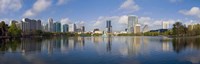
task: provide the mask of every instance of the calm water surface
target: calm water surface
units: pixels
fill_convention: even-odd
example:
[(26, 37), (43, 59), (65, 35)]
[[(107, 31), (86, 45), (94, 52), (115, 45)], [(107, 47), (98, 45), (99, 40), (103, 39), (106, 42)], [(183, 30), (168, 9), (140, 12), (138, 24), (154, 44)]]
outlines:
[(195, 63), (199, 64), (200, 62), (200, 38), (176, 38), (152, 37), (143, 37), (145, 36), (137, 37), (117, 37), (113, 36), (115, 37), (105, 37), (107, 38), (99, 37), (54, 37), (49, 39), (39, 38), (34, 38), (12, 39), (1, 39), (0, 42), (0, 64), (191, 64)]

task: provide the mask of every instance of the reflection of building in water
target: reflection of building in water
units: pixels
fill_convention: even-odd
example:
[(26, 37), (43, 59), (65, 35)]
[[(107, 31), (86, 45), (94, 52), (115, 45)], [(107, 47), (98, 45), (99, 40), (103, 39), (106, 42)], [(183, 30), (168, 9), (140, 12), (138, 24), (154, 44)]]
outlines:
[(83, 48), (85, 44), (85, 42), (84, 37), (71, 37), (73, 38), (69, 38), (69, 48), (72, 49), (76, 47)]
[(107, 39), (106, 48), (107, 52), (111, 52), (112, 48), (112, 37), (110, 36), (109, 35)]
[(102, 42), (102, 37), (93, 37), (93, 42), (96, 43)]
[(162, 50), (165, 51), (169, 51), (170, 50), (169, 47), (169, 42), (164, 42), (163, 40), (162, 45)]
[(103, 40), (102, 37), (93, 37), (92, 39), (95, 46), (95, 48), (98, 48), (102, 46), (99, 46), (100, 42), (104, 41)]
[(144, 46), (144, 50), (148, 50), (147, 45), (148, 47), (149, 39), (148, 37), (142, 37), (142, 42)]
[(48, 52), (50, 54), (54, 52), (60, 52), (64, 53), (71, 49), (74, 49), (76, 47), (83, 48), (85, 42), (84, 37), (77, 37), (79, 38), (75, 37), (72, 37), (68, 38), (63, 38), (59, 39), (59, 38), (49, 40), (43, 41), (43, 47), (42, 47), (44, 51), (46, 49)]
[(56, 49), (60, 49), (61, 47), (61, 39), (55, 39), (53, 44), (53, 48)]
[(75, 44), (74, 43), (74, 39), (73, 38), (69, 38), (69, 48), (72, 49), (74, 48)]
[(53, 52), (53, 41), (51, 40), (47, 40), (47, 44), (48, 54), (54, 53)]
[(149, 38), (148, 37), (144, 37), (143, 36), (142, 41), (145, 45), (148, 44), (149, 40)]
[(133, 39), (127, 39), (128, 41), (127, 40), (128, 51), (128, 55), (138, 55), (140, 51), (141, 45), (141, 38), (139, 37), (133, 37)]
[(36, 40), (27, 39), (23, 39), (22, 41), (21, 39), (21, 44), (20, 49), (23, 53), (32, 52), (40, 52), (41, 50), (41, 42), (39, 42)]
[(64, 38), (66, 39), (61, 39), (61, 52), (67, 52), (68, 51), (69, 41), (68, 43), (68, 38)]
[(161, 39), (162, 45), (162, 50), (165, 51), (170, 51), (170, 47), (169, 38), (162, 37), (164, 38)]
[(85, 44), (84, 37), (78, 37), (77, 40), (78, 38), (77, 45), (78, 47), (83, 48)]

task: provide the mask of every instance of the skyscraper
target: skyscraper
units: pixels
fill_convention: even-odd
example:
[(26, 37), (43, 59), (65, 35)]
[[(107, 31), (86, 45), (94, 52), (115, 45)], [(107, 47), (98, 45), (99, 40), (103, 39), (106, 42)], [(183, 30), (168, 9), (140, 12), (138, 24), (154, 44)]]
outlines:
[(82, 26), (82, 32), (85, 32), (85, 26)]
[(56, 21), (53, 25), (54, 29), (54, 32), (61, 32), (61, 23), (57, 22)]
[(68, 32), (69, 31), (69, 27), (68, 24), (64, 24), (63, 27), (63, 32)]
[(25, 19), (22, 19), (22, 21), (18, 23), (18, 27), (24, 32), (28, 32), (27, 33), (36, 31), (37, 30), (41, 30), (41, 21), (40, 20), (36, 20), (27, 18), (23, 18)]
[(149, 31), (148, 25), (145, 25), (142, 30), (143, 34), (144, 33)]
[(69, 24), (69, 32), (76, 32), (76, 24)]
[(135, 33), (140, 33), (140, 24), (136, 24), (134, 27), (134, 33), (137, 34)]
[(171, 23), (167, 22), (162, 22), (163, 29), (169, 29), (169, 24)]
[(106, 25), (107, 33), (111, 33), (112, 31), (111, 20), (107, 20)]
[(138, 24), (138, 17), (133, 15), (129, 15), (131, 16), (128, 16), (128, 28), (127, 29), (128, 33), (130, 33), (134, 32), (134, 28), (135, 24)]
[(43, 24), (43, 30), (44, 32), (48, 32), (48, 24)]
[(41, 20), (37, 20), (36, 23), (36, 30), (42, 30), (42, 27)]
[(49, 32), (53, 32), (53, 20), (54, 19), (50, 18), (48, 20), (48, 30)]

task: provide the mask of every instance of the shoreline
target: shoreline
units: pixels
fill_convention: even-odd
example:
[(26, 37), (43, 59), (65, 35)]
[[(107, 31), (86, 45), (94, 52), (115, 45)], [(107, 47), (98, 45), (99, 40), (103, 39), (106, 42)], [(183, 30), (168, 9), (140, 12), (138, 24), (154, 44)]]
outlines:
[[(49, 36), (20, 36), (20, 37), (12, 37), (12, 36), (0, 36), (0, 39), (10, 39), (10, 38), (50, 38), (50, 37), (58, 37), (59, 36), (59, 37), (92, 37), (92, 35), (90, 35), (89, 36), (87, 35), (87, 36), (82, 36), (82, 35), (74, 35), (74, 36), (69, 36), (69, 35), (49, 35)], [(164, 36), (164, 35), (158, 35), (162, 37), (168, 37), (168, 38), (193, 38), (193, 37), (200, 37), (200, 35), (197, 35), (197, 36)], [(144, 36), (144, 35), (125, 35), (125, 36)], [(151, 37), (158, 37), (158, 36), (151, 36)], [(122, 36), (122, 35), (117, 35), (117, 36)], [(98, 36), (102, 36), (102, 35), (98, 35)], [(115, 34), (114, 36), (116, 36)], [(124, 35), (123, 35), (124, 36)]]

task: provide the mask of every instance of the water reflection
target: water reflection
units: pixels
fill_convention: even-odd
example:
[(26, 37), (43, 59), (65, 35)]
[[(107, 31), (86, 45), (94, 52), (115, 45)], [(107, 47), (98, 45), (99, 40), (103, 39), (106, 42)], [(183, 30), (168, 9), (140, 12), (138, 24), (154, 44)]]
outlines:
[(196, 37), (192, 38), (174, 38), (173, 41), (173, 47), (174, 51), (178, 53), (187, 49), (194, 50), (200, 50), (200, 38)]
[[(170, 40), (167, 39), (169, 38), (158, 38), (140, 37), (120, 37), (114, 38), (110, 36), (105, 38), (99, 37), (92, 37), (94, 38), (86, 37), (55, 37), (51, 39), (32, 38), (11, 39), (1, 39), (0, 42), (1, 42), (0, 46), (0, 50), (2, 53), (5, 52), (18, 52), (27, 53), (42, 52), (47, 51), (49, 55), (50, 54), (53, 54), (51, 53), (58, 52), (67, 53), (68, 50), (76, 48), (81, 49), (83, 49), (85, 45), (85, 39), (87, 39), (87, 41), (91, 41), (91, 38), (93, 43), (97, 49), (102, 49), (99, 51), (106, 50), (106, 52), (116, 52), (116, 50), (117, 50), (121, 50), (117, 52), (123, 55), (135, 55), (143, 53), (146, 51), (155, 47), (155, 50), (157, 50), (159, 46), (156, 46), (152, 47), (153, 44), (155, 44), (150, 42), (162, 42), (160, 43), (155, 43), (157, 44), (161, 44), (162, 50), (165, 51), (169, 51), (170, 49), (170, 44), (171, 46)], [(190, 46), (192, 48), (198, 48), (198, 49), (200, 48), (195, 46), (199, 44), (197, 43), (195, 44), (196, 41), (200, 41), (198, 39), (196, 40), (189, 41), (186, 39), (173, 39), (173, 47), (174, 51), (179, 52), (182, 48), (183, 50), (186, 46)], [(114, 51), (112, 51), (112, 46), (116, 46), (117, 46)], [(113, 41), (112, 40), (114, 39), (115, 44), (113, 45)], [(187, 41), (191, 43), (189, 43), (185, 42)], [(105, 44), (105, 48), (104, 46)]]
[[(54, 37), (49, 39), (47, 38), (32, 38), (10, 39), (1, 39), (0, 42), (0, 59), (4, 59), (5, 60), (0, 60), (1, 63), (1, 61), (6, 63), (10, 61), (18, 60), (17, 62), (21, 63), (28, 62), (39, 62), (43, 64), (53, 64), (59, 61), (54, 59), (60, 59), (59, 62), (62, 63), (71, 63), (81, 61), (82, 62), (90, 62), (85, 60), (93, 60), (95, 64), (102, 61), (102, 63), (107, 62), (111, 62), (115, 63), (116, 62), (127, 63), (148, 63), (152, 61), (157, 61), (164, 62), (168, 63), (170, 60), (174, 62), (175, 63), (188, 62), (186, 61), (193, 63), (199, 63), (200, 61), (200, 60), (195, 60), (200, 58), (200, 42), (200, 38), (197, 37), (193, 38), (177, 38), (155, 37), (146, 37), (142, 36), (142, 37), (138, 36), (130, 37), (118, 37), (110, 36), (105, 38), (101, 37)], [(68, 61), (64, 60), (61, 59), (67, 59)], [(75, 61), (71, 61), (69, 60), (77, 60)], [(12, 55), (11, 57), (9, 56)], [(90, 59), (85, 59), (88, 58)]]

